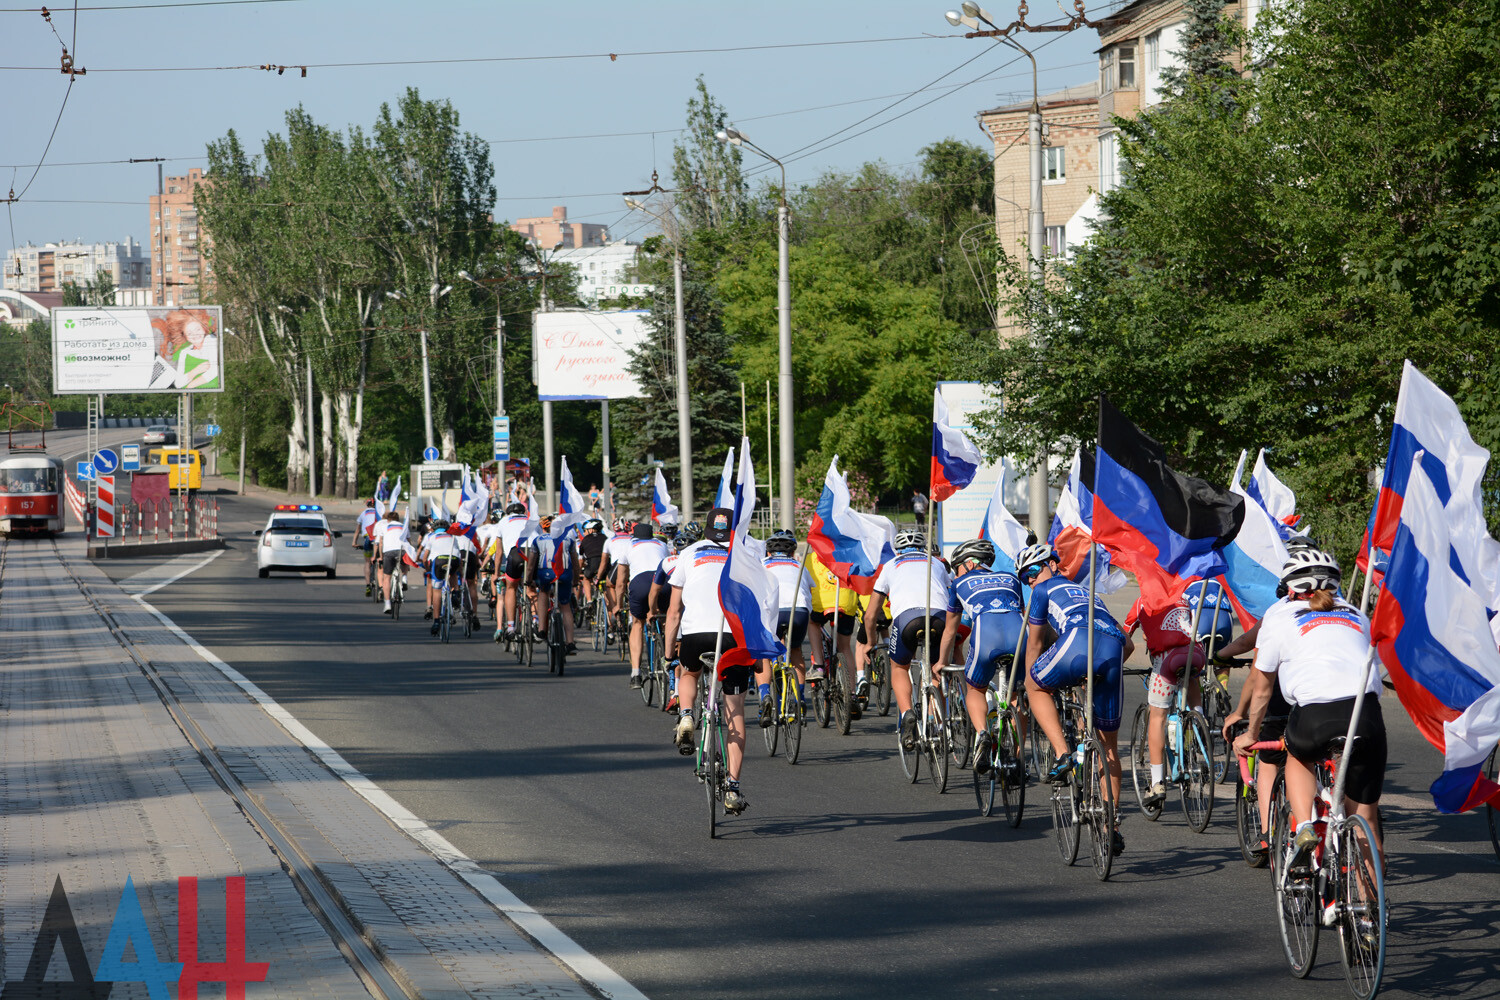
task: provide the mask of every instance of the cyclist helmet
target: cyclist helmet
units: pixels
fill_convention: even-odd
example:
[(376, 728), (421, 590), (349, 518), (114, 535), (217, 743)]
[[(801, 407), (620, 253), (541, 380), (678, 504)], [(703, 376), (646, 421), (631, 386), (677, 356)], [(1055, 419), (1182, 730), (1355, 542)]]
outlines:
[(604, 527), (603, 521), (597, 518), (593, 518), (584, 523), (584, 527), (585, 531), (593, 532), (598, 531), (602, 531)]
[(489, 523), (498, 523), (501, 519), (501, 514), (499, 510), (491, 510), (488, 516)]
[(696, 521), (688, 521), (680, 530), (677, 537), (678, 547), (684, 547), (693, 544), (702, 539), (703, 532), (701, 524)]
[(505, 511), (506, 515), (526, 515), (528, 512), (527, 506), (519, 502), (513, 502), (506, 506)]
[(1341, 571), (1335, 558), (1329, 553), (1313, 548), (1300, 548), (1290, 553), (1281, 573), (1281, 581), (1290, 592), (1305, 592), (1317, 590), (1334, 590), (1341, 579)]
[(766, 541), (766, 552), (787, 555), (794, 555), (797, 547), (797, 538), (792, 530), (782, 529), (773, 533)]
[(679, 532), (678, 526), (674, 524), (660, 524), (657, 528), (656, 533), (657, 537), (669, 541), (675, 539)]
[(993, 543), (989, 539), (976, 538), (961, 543), (955, 550), (952, 556), (952, 561), (955, 566), (960, 566), (971, 560), (978, 563), (982, 568), (989, 568), (994, 561), (996, 551)]
[(375, 498), (371, 498), (366, 500), (366, 508), (374, 508), (377, 502)]
[(1024, 580), (1028, 579), (1029, 570), (1043, 568), (1049, 562), (1059, 558), (1057, 553), (1050, 544), (1045, 542), (1029, 546), (1022, 550), (1016, 558), (1017, 573)]
[(1289, 554), (1299, 550), (1316, 550), (1318, 547), (1316, 541), (1309, 536), (1304, 534), (1295, 534), (1286, 539), (1285, 546)]
[(432, 521), (432, 529), (439, 532), (447, 530), (450, 526), (450, 521), (440, 518)]
[(898, 552), (910, 549), (926, 550), (926, 537), (924, 532), (914, 529), (908, 529), (897, 532), (894, 541), (895, 548)]
[(612, 521), (612, 531), (619, 532), (626, 530), (626, 523), (624, 519), (619, 516)]
[(549, 530), (553, 522), (554, 517), (550, 514), (540, 516), (539, 521), (539, 525), (543, 531)]

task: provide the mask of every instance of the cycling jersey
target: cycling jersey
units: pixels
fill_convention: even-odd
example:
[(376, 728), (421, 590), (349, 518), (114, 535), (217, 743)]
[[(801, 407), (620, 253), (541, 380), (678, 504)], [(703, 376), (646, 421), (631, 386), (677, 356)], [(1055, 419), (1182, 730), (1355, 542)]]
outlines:
[(1215, 635), (1214, 644), (1216, 648), (1227, 644), (1232, 637), (1234, 614), (1228, 595), (1217, 581), (1209, 581), (1206, 586), (1196, 583), (1188, 586), (1183, 595), (1183, 601), (1190, 608), (1198, 608), (1200, 592), (1203, 596), (1198, 628), (1199, 636)]
[(458, 555), (460, 553), (459, 538), (442, 531), (438, 531), (429, 534), (424, 543), (424, 547), (428, 555), (434, 560), (438, 558)]
[[(1282, 693), (1291, 706), (1333, 702), (1356, 697), (1370, 645), (1368, 619), (1353, 606), (1341, 600), (1326, 612), (1314, 612), (1305, 601), (1284, 600), (1270, 607), (1263, 618), (1257, 641), (1256, 669), (1277, 675)], [(1381, 686), (1378, 671), (1371, 671), (1365, 690), (1379, 697)]]
[(407, 530), (406, 525), (399, 521), (385, 521), (378, 531), (378, 536), (381, 549), (383, 553), (392, 552), (399, 552)]
[[(1124, 626), (1127, 633), (1132, 635), (1139, 627), (1144, 635), (1148, 652), (1153, 656), (1159, 656), (1168, 650), (1189, 645), (1193, 611), (1184, 599), (1164, 611), (1153, 613), (1145, 612), (1142, 598), (1138, 598), (1129, 611)], [(1200, 624), (1200, 632), (1204, 630)]]
[(528, 522), (527, 515), (508, 515), (500, 521), (502, 555), (507, 554), (518, 544)]
[(975, 570), (955, 579), (952, 589), (972, 629), (967, 646), (968, 656), (965, 666), (965, 676), (971, 686), (983, 690), (993, 679), (1000, 656), (1014, 656), (1025, 641), (1021, 581), (1012, 573)]
[(958, 612), (960, 607), (952, 591), (951, 579), (942, 562), (935, 558), (930, 560), (931, 571), (929, 576), (929, 557), (917, 551), (907, 551), (897, 555), (880, 567), (874, 585), (874, 591), (889, 598), (893, 619), (899, 619), (908, 611), (920, 612), (929, 607), (935, 612)]
[(630, 576), (633, 582), (643, 574), (653, 574), (668, 554), (668, 549), (665, 543), (659, 539), (632, 539), (628, 552), (621, 562), (629, 566)]
[(670, 586), (682, 590), (681, 602), (682, 612), (681, 631), (683, 635), (728, 631), (718, 599), (719, 579), (728, 556), (728, 549), (714, 542), (703, 540), (693, 544), (680, 554), (669, 579)]
[(596, 569), (607, 542), (607, 538), (600, 532), (593, 532), (584, 535), (579, 542), (579, 547), (581, 555), (586, 564), (591, 564)]
[(361, 512), (357, 521), (356, 533), (363, 535), (365, 539), (371, 541), (375, 538), (376, 526), (381, 518), (373, 508), (367, 508)]
[(477, 529), (478, 549), (481, 554), (488, 555), (491, 549), (502, 536), (502, 525), (498, 523), (487, 523), (482, 525)]
[(618, 566), (627, 562), (630, 545), (633, 540), (630, 534), (622, 532), (614, 535), (605, 543), (604, 552), (609, 559), (612, 566)]
[(774, 554), (766, 556), (765, 565), (776, 579), (779, 587), (779, 609), (810, 609), (812, 599), (810, 575), (804, 569), (802, 561), (792, 556)]
[(838, 613), (852, 617), (857, 613), (857, 595), (850, 587), (838, 587), (838, 577), (816, 557), (809, 565), (808, 570), (812, 581), (811, 610), (818, 615), (820, 622), (824, 615), (833, 611), (836, 591), (838, 592)]
[[(1067, 632), (1087, 628), (1089, 587), (1075, 583), (1061, 576), (1054, 576), (1033, 588), (1028, 614), (1028, 623), (1035, 625), (1049, 624), (1058, 637), (1059, 643)], [(1106, 607), (1102, 598), (1096, 595), (1094, 605), (1095, 612), (1094, 625), (1096, 630), (1124, 639), (1125, 634)]]

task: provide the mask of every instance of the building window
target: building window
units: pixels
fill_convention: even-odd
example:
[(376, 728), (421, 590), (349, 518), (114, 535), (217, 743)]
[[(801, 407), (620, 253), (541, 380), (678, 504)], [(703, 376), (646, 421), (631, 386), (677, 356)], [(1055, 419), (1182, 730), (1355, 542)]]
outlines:
[(1101, 193), (1111, 191), (1117, 184), (1117, 155), (1116, 136), (1111, 133), (1099, 137), (1099, 189)]
[(1100, 95), (1111, 93), (1113, 89), (1114, 67), (1115, 52), (1111, 49), (1101, 54), (1100, 61)]
[(1119, 89), (1134, 89), (1136, 85), (1135, 74), (1135, 49), (1133, 45), (1123, 45), (1118, 49), (1117, 85)]
[(1146, 36), (1144, 44), (1145, 70), (1147, 74), (1155, 74), (1159, 72), (1160, 66), (1160, 52), (1161, 34), (1159, 30)]
[(1065, 226), (1047, 226), (1045, 232), (1045, 241), (1048, 258), (1064, 256), (1066, 248)]
[(1044, 164), (1043, 175), (1045, 183), (1060, 183), (1066, 180), (1066, 172), (1065, 159), (1066, 151), (1065, 147), (1051, 146), (1044, 149)]

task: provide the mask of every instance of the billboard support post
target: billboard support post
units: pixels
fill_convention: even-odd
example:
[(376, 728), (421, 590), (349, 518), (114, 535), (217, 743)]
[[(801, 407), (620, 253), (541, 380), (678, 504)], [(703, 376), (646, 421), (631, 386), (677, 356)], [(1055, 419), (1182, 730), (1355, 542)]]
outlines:
[(542, 400), (544, 444), (545, 482), (546, 493), (545, 504), (545, 513), (551, 513), (555, 510), (554, 471), (554, 435), (553, 404), (551, 400)]
[(614, 512), (613, 493), (610, 466), (610, 441), (609, 404), (608, 400), (601, 401), (602, 463), (604, 486), (605, 508), (612, 521)]

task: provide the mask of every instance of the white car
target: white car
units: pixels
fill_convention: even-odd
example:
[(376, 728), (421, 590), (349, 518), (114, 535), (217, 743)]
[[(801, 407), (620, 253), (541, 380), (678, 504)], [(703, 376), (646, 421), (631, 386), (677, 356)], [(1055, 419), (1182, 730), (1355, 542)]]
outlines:
[(167, 425), (153, 425), (147, 427), (142, 436), (142, 443), (147, 444), (177, 444), (177, 437), (175, 429)]
[(337, 576), (337, 547), (333, 542), (343, 534), (331, 529), (320, 505), (305, 504), (280, 504), (273, 509), (265, 528), (254, 532), (260, 540), (257, 548), (258, 577), (267, 578), (272, 569), (302, 572), (322, 570), (329, 579)]

